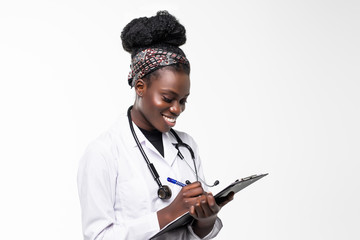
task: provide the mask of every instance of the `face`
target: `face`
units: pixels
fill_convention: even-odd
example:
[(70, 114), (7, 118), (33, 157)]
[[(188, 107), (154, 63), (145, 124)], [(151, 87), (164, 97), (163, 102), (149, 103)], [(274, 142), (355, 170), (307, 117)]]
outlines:
[(142, 80), (138, 80), (135, 86), (137, 96), (135, 102), (132, 112), (133, 121), (141, 128), (148, 130), (152, 130), (156, 129), (161, 132), (167, 132), (176, 125), (176, 120), (185, 109), (185, 105), (190, 92), (190, 80), (188, 75), (183, 72), (177, 72), (163, 68), (156, 71), (160, 74), (150, 80), (152, 84), (148, 85)]

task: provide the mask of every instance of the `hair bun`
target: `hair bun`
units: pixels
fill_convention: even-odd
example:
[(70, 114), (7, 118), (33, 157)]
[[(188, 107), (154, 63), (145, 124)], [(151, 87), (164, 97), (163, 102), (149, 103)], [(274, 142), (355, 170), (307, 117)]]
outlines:
[(156, 46), (169, 45), (173, 46), (178, 47), (186, 42), (186, 31), (183, 25), (181, 25), (177, 19), (166, 11), (158, 11), (157, 15), (149, 18), (145, 17), (139, 18), (133, 20), (125, 26), (121, 34), (122, 43), (124, 50), (132, 54), (138, 51), (137, 50), (152, 46)]

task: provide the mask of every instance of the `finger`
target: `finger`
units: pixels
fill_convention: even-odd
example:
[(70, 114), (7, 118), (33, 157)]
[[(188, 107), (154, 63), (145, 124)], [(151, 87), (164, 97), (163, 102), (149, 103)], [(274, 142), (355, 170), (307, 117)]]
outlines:
[(204, 217), (208, 217), (212, 216), (218, 212), (214, 212), (209, 205), (208, 199), (207, 195), (202, 201), (201, 199), (201, 206), (204, 213)]
[(194, 188), (196, 189), (191, 189), (187, 191), (184, 191), (182, 194), (183, 198), (192, 198), (197, 197), (203, 194), (203, 189), (201, 188)]
[(208, 193), (207, 195), (207, 199), (208, 205), (212, 212), (216, 214), (217, 213), (220, 211), (220, 208), (216, 203), (214, 196), (213, 197), (212, 193)]
[(206, 201), (206, 196), (203, 194), (199, 195), (198, 195), (188, 198), (184, 198), (184, 202), (189, 209), (190, 209), (190, 207), (197, 204), (197, 203), (201, 203), (201, 202), (204, 198)]
[(234, 199), (235, 192), (234, 194), (234, 192), (230, 192), (227, 196), (228, 200), (230, 200), (230, 201)]
[(185, 198), (189, 198), (198, 196), (203, 194), (204, 192), (203, 187), (202, 189), (201, 185), (196, 185), (197, 187), (186, 188), (186, 185), (182, 190), (184, 199)]
[(195, 205), (195, 209), (197, 218), (204, 218), (205, 216), (205, 214), (202, 207), (200, 200), (198, 200)]
[(184, 202), (186, 207), (189, 208), (192, 206), (193, 206), (197, 203), (198, 199), (198, 197), (193, 197), (189, 198), (184, 198)]
[(201, 183), (197, 181), (197, 182), (192, 183), (187, 185), (183, 187), (183, 189), (188, 190), (194, 188), (201, 187)]
[(197, 217), (196, 214), (194, 205), (193, 204), (190, 208), (189, 213), (190, 211), (190, 215), (194, 216), (192, 217)]
[(209, 192), (207, 196), (208, 200), (207, 198), (210, 207), (214, 207), (216, 204), (215, 198), (213, 196), (211, 192)]

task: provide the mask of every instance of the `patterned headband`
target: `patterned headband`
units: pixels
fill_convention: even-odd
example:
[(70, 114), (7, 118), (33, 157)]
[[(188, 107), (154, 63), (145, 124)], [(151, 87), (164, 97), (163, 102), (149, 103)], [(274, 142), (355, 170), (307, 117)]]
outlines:
[(149, 73), (164, 66), (168, 66), (173, 64), (180, 63), (190, 66), (189, 61), (182, 55), (164, 50), (159, 48), (150, 48), (142, 51), (138, 53), (133, 57), (132, 62), (130, 66), (131, 70), (128, 77), (128, 82), (131, 87), (133, 87), (138, 79), (140, 79)]

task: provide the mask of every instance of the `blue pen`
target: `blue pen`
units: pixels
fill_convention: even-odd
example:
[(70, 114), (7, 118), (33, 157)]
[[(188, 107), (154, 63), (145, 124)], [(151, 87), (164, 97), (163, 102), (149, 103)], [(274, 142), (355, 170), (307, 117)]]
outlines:
[(183, 187), (187, 185), (176, 180), (169, 177), (168, 176), (167, 181), (182, 187)]

